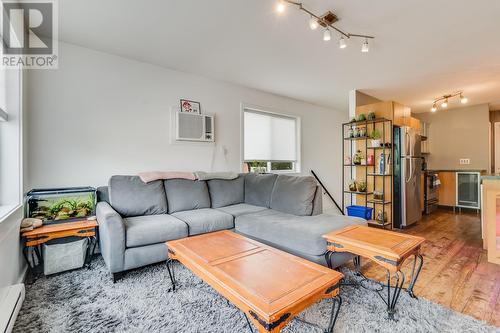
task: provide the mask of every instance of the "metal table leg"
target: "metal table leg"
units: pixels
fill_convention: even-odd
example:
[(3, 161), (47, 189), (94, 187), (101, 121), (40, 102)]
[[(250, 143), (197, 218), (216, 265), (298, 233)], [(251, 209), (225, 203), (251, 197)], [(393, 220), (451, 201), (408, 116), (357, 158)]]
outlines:
[(252, 326), (246, 314), (244, 314), (245, 320), (246, 318), (247, 325), (251, 333), (255, 333), (254, 332), (252, 328)]
[(325, 260), (328, 268), (330, 269), (334, 268), (332, 266), (331, 258), (333, 254), (333, 252), (331, 251), (327, 251), (325, 254)]
[(340, 294), (332, 298), (333, 301), (332, 306), (330, 321), (327, 330), (325, 330), (325, 333), (333, 333), (333, 329), (335, 325), (342, 303), (342, 299), (340, 295)]
[(396, 271), (395, 276), (396, 274), (396, 282), (393, 288), (392, 296), (391, 293), (391, 272), (387, 269), (387, 297), (385, 298), (377, 291), (379, 295), (386, 304), (387, 306), (388, 318), (391, 320), (395, 320), (394, 315), (396, 312), (395, 308), (401, 292), (405, 279), (405, 274), (400, 271)]
[(174, 260), (169, 258), (166, 263), (168, 272), (171, 281), (172, 287), (168, 290), (171, 291), (175, 291), (176, 284), (174, 272), (173, 263)]
[[(415, 256), (412, 270), (410, 283), (407, 289), (407, 291), (412, 298), (417, 298), (414, 293), (413, 290), (415, 284), (418, 278), (422, 268), (423, 264), (423, 259), (422, 255), (419, 254)], [(417, 261), (418, 258), (418, 262), (419, 260), (418, 266), (416, 265)]]

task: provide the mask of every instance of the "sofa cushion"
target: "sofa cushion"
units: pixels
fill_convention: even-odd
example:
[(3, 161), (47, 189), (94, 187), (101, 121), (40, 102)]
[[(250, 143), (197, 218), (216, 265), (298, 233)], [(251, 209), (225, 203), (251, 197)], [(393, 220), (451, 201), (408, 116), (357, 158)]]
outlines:
[(118, 213), (124, 217), (160, 214), (167, 214), (167, 201), (162, 181), (158, 181), (147, 183), (142, 182), (138, 176), (127, 176), (115, 175), (110, 178), (109, 183), (109, 200), (111, 205)]
[(271, 196), (270, 208), (281, 212), (301, 216), (307, 216), (312, 214), (313, 208), (313, 202), (317, 185), (313, 177), (295, 176), (279, 175), (276, 180)]
[(237, 204), (244, 202), (244, 176), (240, 175), (238, 178), (230, 180), (219, 179), (209, 180), (208, 185), (210, 196), (212, 208), (217, 208)]
[(188, 227), (184, 222), (172, 216), (164, 214), (158, 215), (142, 216), (125, 218), (123, 219), (126, 231), (126, 247), (136, 247), (165, 242), (171, 240), (182, 238), (188, 236)]
[(366, 221), (361, 218), (324, 214), (313, 216), (297, 216), (283, 213), (269, 209), (260, 212), (242, 215), (235, 218), (235, 230), (239, 233), (264, 242), (269, 242), (307, 254), (312, 255), (321, 255), (326, 253), (326, 240), (321, 236), (329, 232), (346, 227), (346, 226), (359, 224), (366, 225)]
[(205, 208), (210, 208), (210, 199), (206, 181), (195, 181), (184, 179), (171, 179), (164, 181), (168, 204), (168, 211), (170, 214), (175, 212)]
[(232, 215), (217, 210), (215, 209), (208, 208), (204, 209), (199, 209), (187, 211), (183, 211), (172, 214), (175, 217), (185, 222), (188, 226), (188, 230), (189, 236), (228, 229), (232, 229), (234, 225), (233, 221), (234, 219)]
[(217, 208), (217, 210), (230, 214), (235, 217), (246, 214), (253, 213), (261, 211), (268, 209), (267, 208), (259, 206), (249, 205), (250, 204), (240, 203), (242, 204), (238, 204)]
[(270, 203), (271, 193), (275, 182), (278, 175), (272, 174), (262, 174), (250, 173), (245, 176), (245, 203), (270, 208)]

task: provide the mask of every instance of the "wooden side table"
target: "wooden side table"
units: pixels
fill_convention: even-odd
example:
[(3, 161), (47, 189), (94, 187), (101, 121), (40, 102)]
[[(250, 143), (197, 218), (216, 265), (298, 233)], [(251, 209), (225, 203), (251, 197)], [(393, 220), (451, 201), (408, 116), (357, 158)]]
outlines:
[[(86, 221), (88, 220), (79, 220), (81, 221), (64, 222), (59, 224), (43, 225), (42, 227), (29, 231), (23, 232), (21, 236), (23, 243), (23, 254), (28, 264), (29, 269), (33, 275), (37, 276), (37, 268), (43, 264), (43, 254), (41, 250), (41, 245), (51, 240), (64, 238), (67, 237), (74, 237), (89, 238), (89, 244), (86, 251), (85, 264), (89, 265), (97, 245), (98, 230), (98, 224), (96, 220)], [(29, 260), (30, 256), (33, 260)]]
[[(386, 230), (372, 228), (365, 226), (358, 225), (356, 226), (350, 226), (340, 230), (329, 233), (323, 236), (327, 241), (327, 248), (330, 256), (335, 252), (350, 252), (357, 256), (354, 261), (356, 270), (360, 271), (360, 255), (373, 261), (387, 270), (387, 298), (384, 299), (390, 319), (394, 319), (396, 305), (400, 295), (401, 290), (405, 281), (405, 274), (401, 272), (401, 268), (406, 259), (413, 255), (414, 259), (410, 283), (407, 290), (411, 297), (416, 298), (413, 292), (413, 288), (419, 276), (423, 263), (423, 258), (420, 252), (421, 246), (425, 239), (418, 236), (409, 235)], [(394, 290), (391, 296), (391, 274), (396, 275), (396, 284), (393, 286)]]

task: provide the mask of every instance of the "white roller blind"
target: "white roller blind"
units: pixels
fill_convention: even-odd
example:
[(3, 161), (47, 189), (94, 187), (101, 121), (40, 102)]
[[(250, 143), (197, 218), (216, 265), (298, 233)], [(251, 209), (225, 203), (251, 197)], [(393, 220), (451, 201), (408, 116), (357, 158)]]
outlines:
[(248, 110), (244, 110), (244, 161), (251, 161), (255, 160), (264, 161), (297, 161), (297, 119), (295, 118), (270, 114)]

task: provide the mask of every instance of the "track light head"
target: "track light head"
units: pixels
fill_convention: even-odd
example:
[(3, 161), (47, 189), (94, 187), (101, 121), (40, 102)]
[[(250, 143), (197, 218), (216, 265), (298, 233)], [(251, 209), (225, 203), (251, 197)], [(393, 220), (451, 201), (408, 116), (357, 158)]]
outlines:
[(315, 30), (319, 27), (319, 23), (318, 23), (317, 19), (312, 16), (311, 17), (309, 21), (309, 26), (311, 30)]
[(326, 41), (330, 41), (331, 39), (331, 33), (329, 29), (327, 27), (324, 31), (323, 36), (323, 40)]
[(434, 103), (431, 109), (431, 112), (436, 112), (437, 110), (437, 108), (436, 103)]
[(369, 46), (368, 41), (366, 38), (364, 42), (362, 45), (361, 52), (366, 53), (370, 52), (369, 51)]
[(447, 108), (448, 104), (448, 98), (447, 98), (441, 103), (441, 107), (443, 108)]
[(468, 102), (468, 98), (464, 97), (461, 93), (460, 95), (460, 101), (462, 104), (466, 104)]
[(284, 12), (286, 7), (286, 6), (283, 0), (279, 0), (276, 4), (276, 12), (280, 13), (280, 14)]
[(341, 36), (339, 40), (339, 48), (342, 49), (346, 48), (347, 46), (346, 42), (343, 36)]

